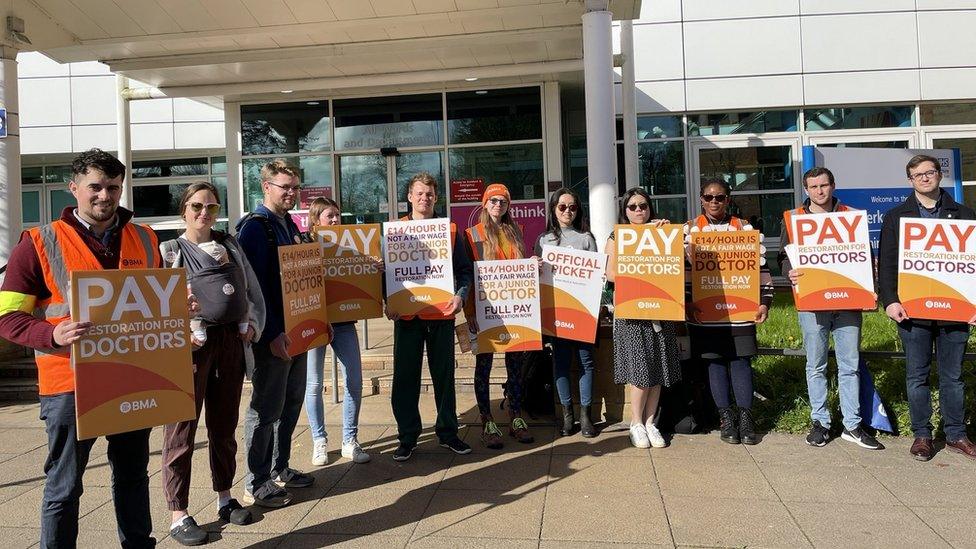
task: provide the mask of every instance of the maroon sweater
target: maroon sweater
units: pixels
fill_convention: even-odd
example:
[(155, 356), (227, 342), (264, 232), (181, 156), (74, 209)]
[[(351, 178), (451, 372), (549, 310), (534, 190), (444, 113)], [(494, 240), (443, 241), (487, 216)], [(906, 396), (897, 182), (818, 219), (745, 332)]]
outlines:
[[(5, 277), (0, 291), (9, 291), (36, 296), (38, 302), (48, 298), (52, 295), (46, 284), (39, 259), (32, 241), (25, 232), (11, 253)], [(49, 349), (55, 347), (53, 337), (54, 325), (21, 311), (12, 311), (0, 317), (0, 337), (17, 344), (36, 349)], [(117, 209), (118, 224), (112, 233), (106, 247), (92, 232), (79, 222), (72, 212), (76, 208), (72, 206), (64, 209), (60, 219), (68, 224), (77, 231), (104, 269), (118, 269), (121, 244), (122, 227), (131, 221), (134, 213), (121, 207)]]

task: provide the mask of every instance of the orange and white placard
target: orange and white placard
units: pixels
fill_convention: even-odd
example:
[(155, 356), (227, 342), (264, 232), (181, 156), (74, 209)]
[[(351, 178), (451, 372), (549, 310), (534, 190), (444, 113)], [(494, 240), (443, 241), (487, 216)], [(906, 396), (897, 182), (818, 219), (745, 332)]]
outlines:
[(382, 261), (380, 249), (381, 224), (355, 225), (316, 226), (313, 230), (322, 248), (323, 260), (323, 273), (326, 292), (327, 316), (332, 323), (381, 317), (383, 313), (382, 277), (378, 264)]
[(542, 262), (540, 274), (542, 329), (543, 335), (591, 343), (595, 341), (607, 259), (607, 254), (553, 246), (542, 246), (541, 252)]
[(75, 390), (78, 440), (125, 432), (193, 419), (196, 415), (192, 362), (190, 344), (186, 278), (184, 269), (147, 269), (143, 270), (116, 270), (76, 271), (71, 273), (71, 317), (80, 322), (93, 322), (91, 330), (71, 347), (71, 360), (75, 375)]
[(685, 320), (685, 289), (683, 229), (681, 225), (671, 224), (655, 227), (648, 225), (624, 225), (616, 225), (612, 243), (616, 248), (616, 266), (614, 286), (614, 318), (660, 320)]
[(452, 257), (452, 245), (450, 221), (446, 218), (389, 222), (384, 224), (384, 248), (387, 303), (388, 309), (401, 315), (434, 314), (447, 315), (455, 290)]
[(898, 296), (909, 318), (967, 322), (976, 315), (976, 284), (971, 280), (976, 271), (976, 221), (968, 220), (901, 218), (899, 230), (898, 282)]
[(795, 215), (790, 216), (795, 258), (792, 248), (787, 250), (794, 268), (802, 275), (793, 289), (796, 308), (800, 311), (873, 310), (877, 307), (867, 216), (863, 209), (840, 212)]
[(287, 351), (290, 356), (295, 356), (313, 348), (327, 345), (331, 340), (322, 265), (322, 251), (319, 243), (306, 243), (278, 247), (280, 267), (283, 309), (286, 333), (290, 341)]
[(475, 291), (476, 319), (478, 324), (477, 347), (479, 353), (490, 352), (513, 352), (542, 350), (541, 315), (538, 264), (536, 259), (527, 259), (480, 261), (475, 262)]
[(691, 281), (694, 319), (699, 322), (753, 322), (759, 307), (760, 267), (760, 233), (754, 230), (737, 231), (697, 231), (691, 233), (690, 257), (692, 266)]

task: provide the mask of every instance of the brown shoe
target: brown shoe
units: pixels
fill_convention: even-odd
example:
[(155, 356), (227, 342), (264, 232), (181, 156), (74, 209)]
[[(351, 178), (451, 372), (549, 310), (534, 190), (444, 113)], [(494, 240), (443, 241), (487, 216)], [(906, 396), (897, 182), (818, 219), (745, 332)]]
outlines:
[(914, 459), (921, 461), (928, 461), (933, 458), (934, 453), (933, 440), (930, 438), (925, 438), (917, 437), (911, 447), (910, 452)]
[(483, 424), (483, 430), (481, 436), (481, 440), (486, 447), (490, 449), (501, 449), (503, 446), (502, 434), (494, 421), (488, 418), (482, 418)]
[(524, 419), (520, 417), (516, 417), (512, 421), (509, 434), (520, 443), (524, 443), (526, 444), (534, 442), (534, 438), (529, 431), (527, 424)]
[(946, 446), (950, 451), (961, 454), (971, 459), (976, 459), (976, 445), (965, 436), (962, 438), (955, 441), (947, 442)]

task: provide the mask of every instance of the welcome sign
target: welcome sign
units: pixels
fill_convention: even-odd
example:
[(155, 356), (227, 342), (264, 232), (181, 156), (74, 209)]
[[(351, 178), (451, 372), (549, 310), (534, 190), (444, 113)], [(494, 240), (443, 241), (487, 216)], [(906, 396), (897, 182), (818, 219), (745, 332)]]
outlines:
[(612, 244), (616, 247), (616, 267), (614, 287), (614, 314), (616, 318), (659, 320), (685, 320), (685, 306), (683, 229), (681, 225), (672, 224), (659, 227), (647, 225), (616, 225)]
[(79, 440), (125, 432), (193, 419), (196, 415), (187, 305), (187, 286), (184, 269), (146, 269), (138, 270), (72, 271), (70, 304), (73, 318), (80, 322), (92, 322), (92, 328), (70, 348), (76, 386), (77, 435)]
[(454, 296), (454, 280), (452, 254), (452, 243), (450, 221), (446, 219), (429, 219), (389, 222), (384, 224), (384, 246), (387, 305), (389, 310), (404, 315), (430, 314), (447, 315), (449, 303)]
[(898, 295), (909, 318), (966, 322), (970, 321), (976, 314), (976, 286), (971, 279), (976, 272), (976, 221), (941, 219), (913, 219), (901, 218), (899, 230)]
[(381, 224), (356, 225), (316, 226), (313, 231), (317, 236), (322, 249), (323, 273), (326, 293), (327, 313), (330, 322), (341, 322), (381, 317), (383, 313), (382, 298), (382, 281), (379, 264), (382, 260), (380, 249)]

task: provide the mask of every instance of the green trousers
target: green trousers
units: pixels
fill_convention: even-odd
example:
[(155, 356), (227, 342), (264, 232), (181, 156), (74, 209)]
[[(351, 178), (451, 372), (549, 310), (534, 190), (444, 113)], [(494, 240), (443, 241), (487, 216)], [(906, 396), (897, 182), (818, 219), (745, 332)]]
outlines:
[(454, 343), (454, 320), (428, 320), (414, 318), (410, 320), (397, 320), (394, 324), (394, 369), (391, 399), (394, 416), (398, 427), (398, 439), (401, 444), (412, 445), (416, 444), (423, 427), (419, 409), (420, 388), (423, 353), (426, 344), (429, 371), (431, 375), (437, 412), (435, 431), (440, 442), (447, 442), (457, 438), (458, 426), (456, 408)]

